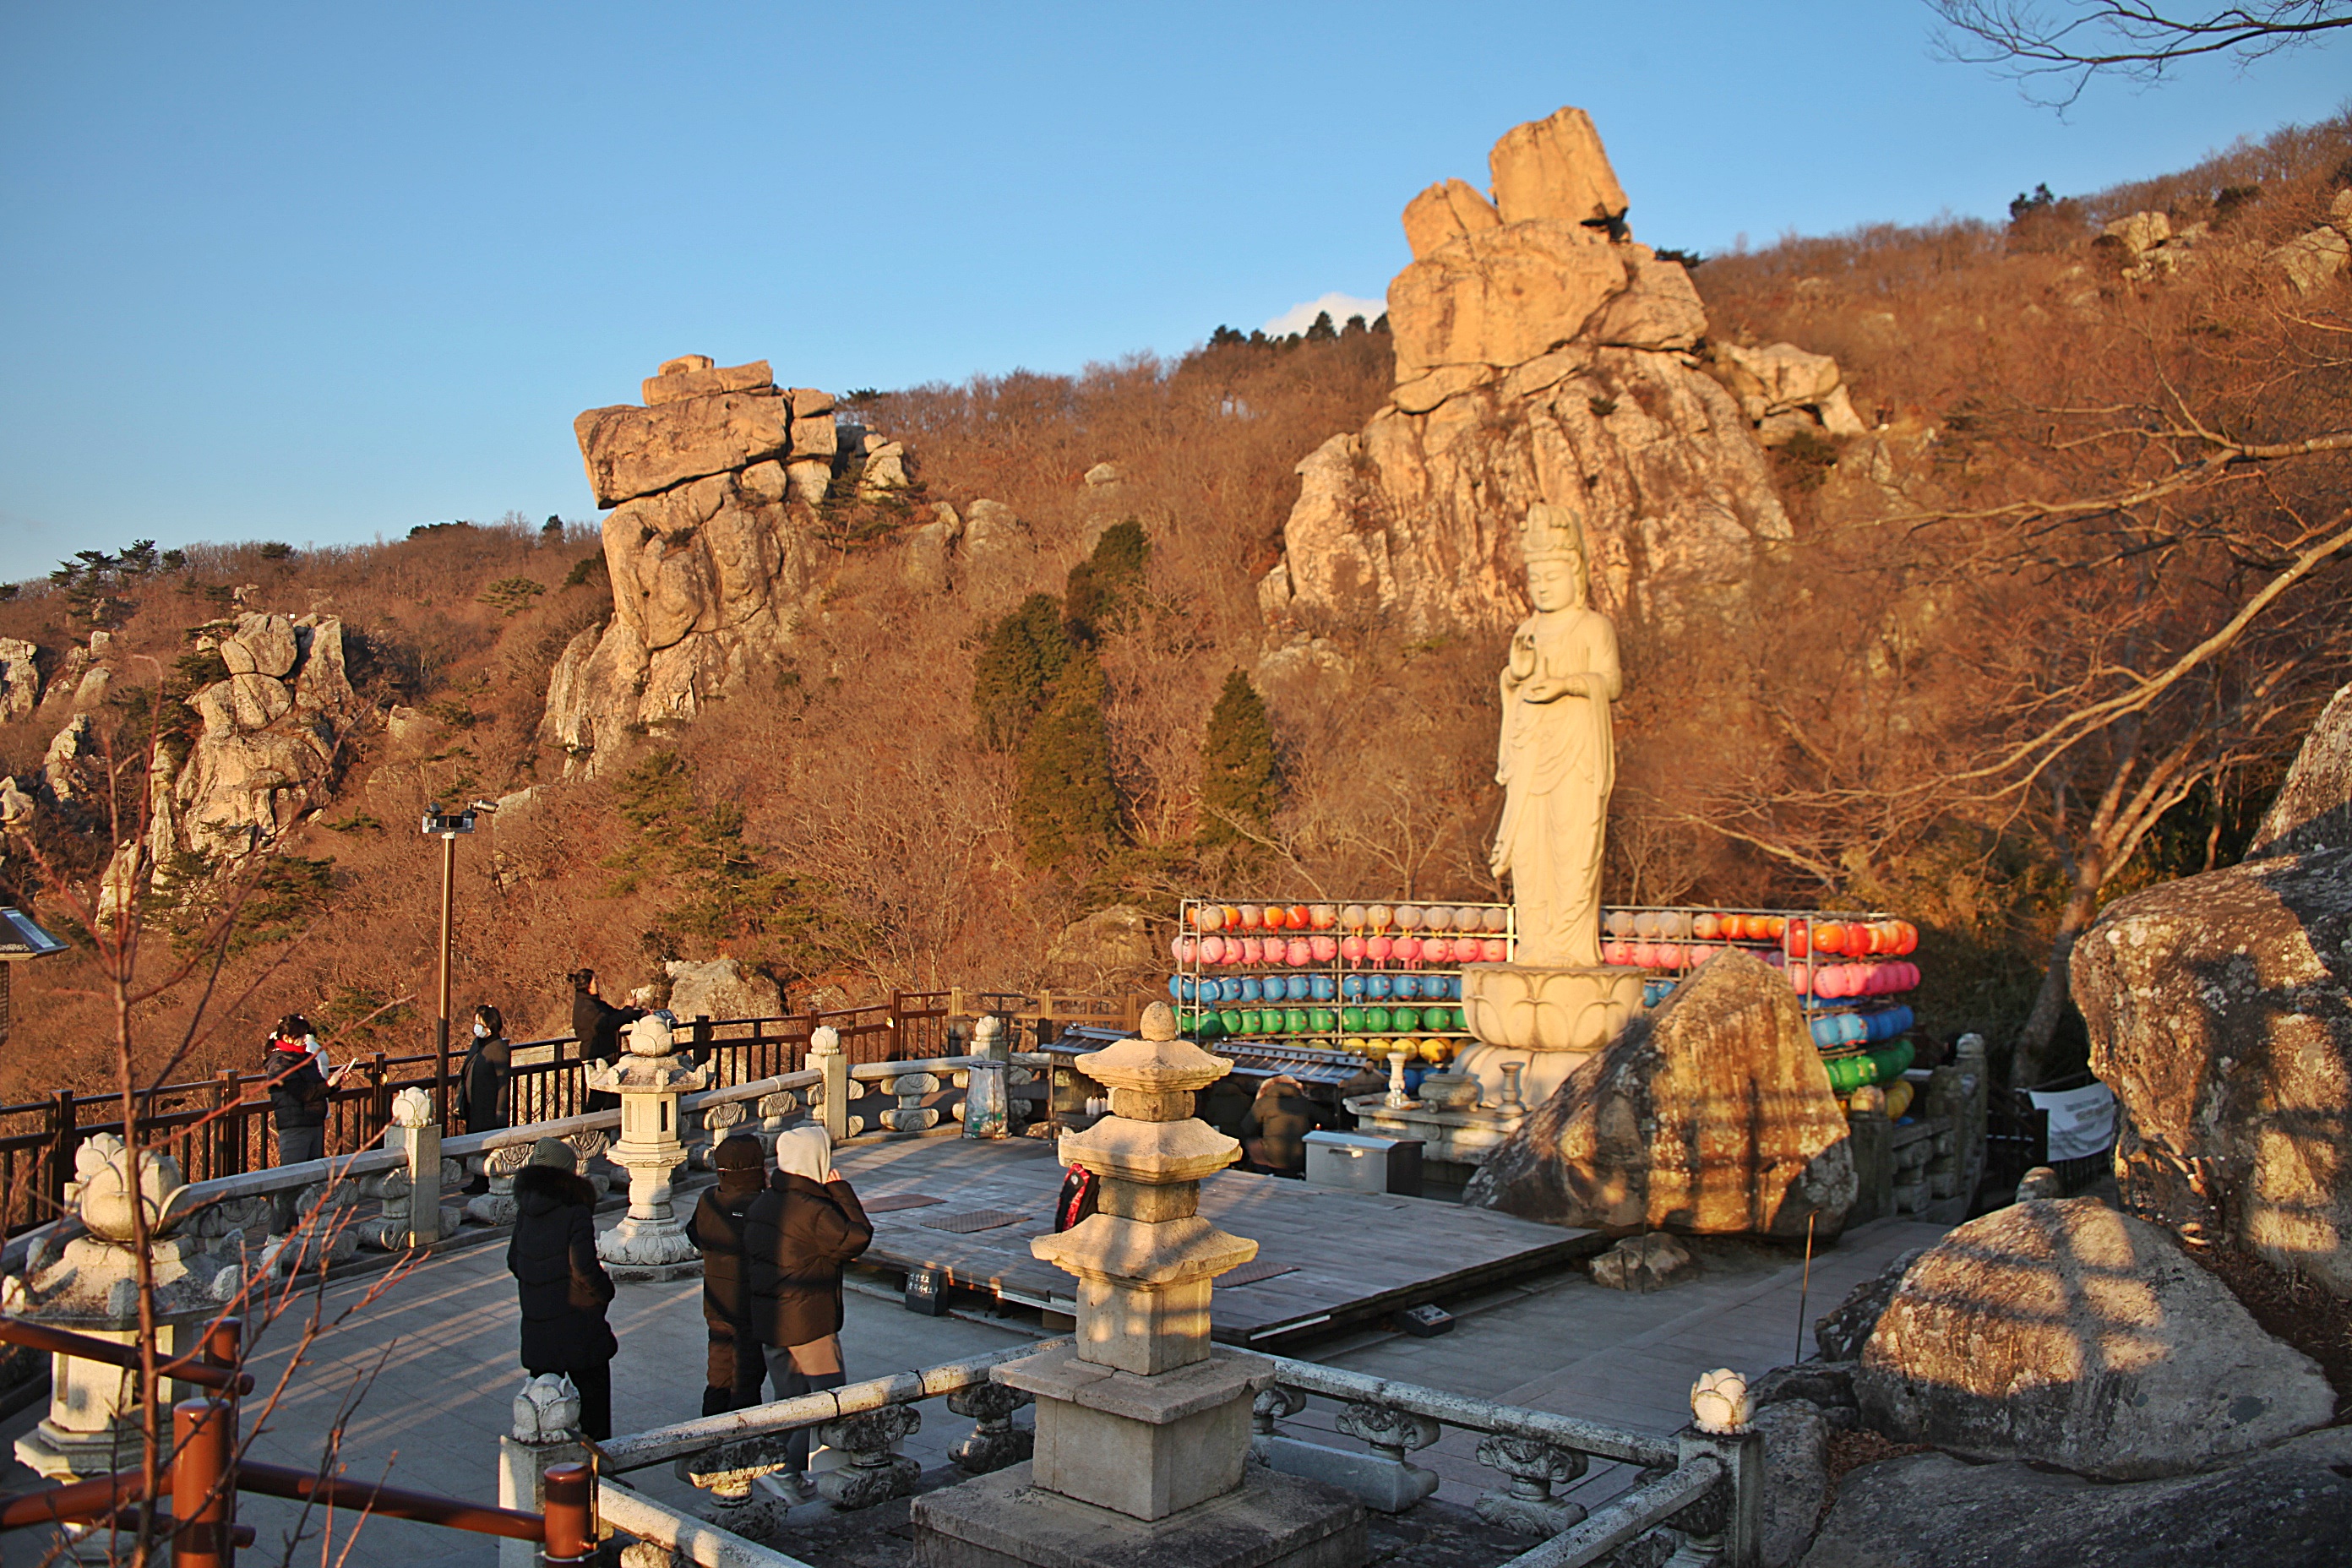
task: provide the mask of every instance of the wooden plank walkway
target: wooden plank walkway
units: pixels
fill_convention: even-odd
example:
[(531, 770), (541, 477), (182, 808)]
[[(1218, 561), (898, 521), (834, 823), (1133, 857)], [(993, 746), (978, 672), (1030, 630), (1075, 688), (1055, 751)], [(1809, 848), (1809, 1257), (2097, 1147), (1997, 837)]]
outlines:
[[(1277, 1350), (1293, 1336), (1377, 1320), (1399, 1309), (1492, 1286), (1600, 1251), (1608, 1242), (1599, 1233), (1544, 1226), (1447, 1202), (1336, 1192), (1286, 1179), (1227, 1171), (1202, 1184), (1200, 1213), (1223, 1229), (1261, 1243), (1257, 1262), (1220, 1279), (1213, 1302), (1213, 1333), (1219, 1342)], [(1047, 1233), (1063, 1172), (1050, 1142), (1023, 1139), (992, 1143), (932, 1138), (841, 1148), (836, 1163), (868, 1205), (877, 1235), (865, 1261), (892, 1269), (941, 1268), (954, 1285), (1048, 1311), (1074, 1312), (1074, 1279), (1031, 1256), (1030, 1239)], [(1019, 1217), (965, 1230), (999, 1215)]]

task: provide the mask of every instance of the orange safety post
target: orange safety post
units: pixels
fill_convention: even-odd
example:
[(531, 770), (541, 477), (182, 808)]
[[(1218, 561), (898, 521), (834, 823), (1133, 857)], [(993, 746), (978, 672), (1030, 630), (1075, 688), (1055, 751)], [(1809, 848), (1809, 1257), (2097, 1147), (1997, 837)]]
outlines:
[(594, 1550), (591, 1500), (591, 1473), (587, 1465), (574, 1462), (548, 1467), (544, 1472), (544, 1514), (546, 1529), (542, 1563), (551, 1565), (587, 1563)]
[(228, 1407), (207, 1400), (190, 1399), (173, 1406), (174, 1458), (171, 1473), (173, 1520), (173, 1568), (233, 1568), (234, 1544), (230, 1532), (234, 1515), (235, 1482), (230, 1472), (235, 1449)]

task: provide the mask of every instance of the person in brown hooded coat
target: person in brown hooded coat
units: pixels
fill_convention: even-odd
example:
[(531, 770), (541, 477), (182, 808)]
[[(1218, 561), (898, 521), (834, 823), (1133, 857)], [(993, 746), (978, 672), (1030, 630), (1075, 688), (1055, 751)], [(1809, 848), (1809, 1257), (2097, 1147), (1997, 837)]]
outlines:
[(701, 1414), (709, 1415), (759, 1404), (766, 1371), (760, 1337), (752, 1320), (751, 1267), (745, 1252), (745, 1214), (764, 1187), (764, 1154), (758, 1138), (740, 1133), (722, 1140), (713, 1156), (719, 1184), (703, 1192), (686, 1228), (703, 1260), (703, 1311), (708, 1331), (707, 1378)]

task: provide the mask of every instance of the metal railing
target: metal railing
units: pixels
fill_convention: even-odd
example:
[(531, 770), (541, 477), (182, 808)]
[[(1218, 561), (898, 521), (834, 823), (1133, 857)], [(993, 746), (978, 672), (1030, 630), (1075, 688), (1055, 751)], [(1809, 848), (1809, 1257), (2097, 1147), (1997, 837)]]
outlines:
[[(723, 1019), (698, 1016), (686, 1026), (690, 1048), (714, 1068), (717, 1085), (732, 1087), (804, 1071), (810, 1038), (818, 1027), (834, 1027), (852, 1068), (947, 1058), (953, 1052), (951, 1021), (991, 1012), (1006, 1017), (1017, 1031), (1046, 1036), (1073, 1021), (1133, 1022), (1139, 999), (956, 990), (894, 993), (887, 1003), (801, 1014)], [(207, 1079), (162, 1086), (135, 1096), (142, 1146), (172, 1153), (192, 1184), (270, 1168), (273, 1151), (266, 1073), (225, 1070)], [(42, 1100), (0, 1106), (0, 1237), (13, 1237), (61, 1215), (78, 1150), (90, 1135), (123, 1131), (120, 1096), (59, 1090)], [(330, 1090), (326, 1147), (331, 1153), (352, 1153), (374, 1146), (390, 1122), (392, 1100), (404, 1088), (436, 1089), (436, 1058), (430, 1053), (392, 1056), (378, 1052), (352, 1062), (349, 1078)], [(576, 1117), (593, 1110), (579, 1038), (569, 1035), (514, 1043), (509, 1121), (517, 1126)]]

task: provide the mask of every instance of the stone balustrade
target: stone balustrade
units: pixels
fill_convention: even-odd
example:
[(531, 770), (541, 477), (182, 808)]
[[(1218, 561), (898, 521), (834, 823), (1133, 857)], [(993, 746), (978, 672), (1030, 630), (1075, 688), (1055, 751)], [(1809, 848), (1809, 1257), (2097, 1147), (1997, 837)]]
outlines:
[[(1254, 1400), (1252, 1457), (1270, 1468), (1343, 1488), (1381, 1511), (1402, 1514), (1438, 1490), (1438, 1478), (1408, 1457), (1436, 1443), (1448, 1427), (1478, 1436), (1477, 1462), (1497, 1472), (1498, 1486), (1476, 1502), (1481, 1516), (1537, 1542), (1512, 1568), (1580, 1568), (1653, 1531), (1664, 1531), (1657, 1557), (1679, 1546), (1687, 1561), (1753, 1568), (1760, 1535), (1761, 1436), (1749, 1426), (1744, 1382), (1730, 1373), (1708, 1373), (1694, 1391), (1695, 1423), (1675, 1436), (1622, 1428), (1274, 1355), (1274, 1382)], [(935, 1399), (975, 1425), (952, 1451), (956, 1468), (972, 1476), (995, 1472), (1028, 1458), (1030, 1431), (1013, 1421), (1028, 1396), (991, 1378), (992, 1368), (1074, 1342), (1064, 1338), (616, 1437), (602, 1445), (603, 1519), (618, 1530), (709, 1564), (782, 1562), (771, 1540), (789, 1502), (759, 1480), (785, 1468), (783, 1437), (809, 1426), (845, 1461), (819, 1479), (820, 1492), (836, 1510), (857, 1510), (908, 1494), (914, 1466), (895, 1447), (921, 1426), (918, 1406)], [(697, 1519), (646, 1503), (625, 1478), (665, 1461), (708, 1495)], [(1639, 1483), (1592, 1510), (1552, 1496), (1552, 1488), (1582, 1476), (1595, 1459), (1639, 1469)], [(1312, 1398), (1339, 1405), (1338, 1429), (1366, 1446), (1355, 1453), (1286, 1436), (1278, 1423), (1305, 1410)], [(716, 1532), (722, 1544), (688, 1552), (697, 1530)]]

